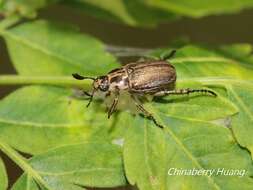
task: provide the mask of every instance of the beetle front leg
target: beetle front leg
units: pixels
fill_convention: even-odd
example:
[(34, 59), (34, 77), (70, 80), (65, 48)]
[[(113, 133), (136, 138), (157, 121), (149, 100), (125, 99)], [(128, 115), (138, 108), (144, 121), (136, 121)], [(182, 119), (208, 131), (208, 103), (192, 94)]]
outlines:
[(85, 91), (82, 91), (84, 95), (91, 97), (92, 95), (89, 93)]
[(111, 115), (112, 115), (115, 110), (116, 107), (118, 103), (119, 95), (119, 91), (116, 91), (115, 96), (115, 97), (112, 104), (109, 109), (108, 114), (108, 119), (109, 119)]
[(216, 96), (218, 95), (214, 92), (210, 90), (204, 89), (192, 89), (186, 88), (188, 89), (180, 89), (170, 90), (160, 91), (154, 94), (154, 96), (158, 96), (173, 95), (181, 95), (195, 93), (206, 93), (210, 94), (214, 96)]
[(152, 114), (145, 109), (139, 102), (136, 97), (132, 95), (133, 96), (131, 96), (134, 101), (135, 104), (138, 110), (144, 114), (144, 116), (145, 116), (150, 119), (155, 123), (155, 125), (161, 128), (165, 128), (163, 126), (159, 124)]

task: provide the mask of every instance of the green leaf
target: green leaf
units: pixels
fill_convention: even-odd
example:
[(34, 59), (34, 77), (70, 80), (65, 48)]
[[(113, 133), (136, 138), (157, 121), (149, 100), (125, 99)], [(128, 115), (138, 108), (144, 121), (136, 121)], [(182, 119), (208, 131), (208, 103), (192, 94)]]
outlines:
[[(154, 124), (139, 117), (135, 121), (132, 127), (129, 129), (124, 146), (124, 161), (127, 178), (132, 185), (137, 184), (140, 190), (173, 189), (225, 189), (247, 189), (249, 190), (253, 188), (253, 179), (248, 176), (252, 175), (253, 169), (250, 157), (246, 151), (241, 149), (237, 145), (228, 129), (211, 123), (192, 120), (177, 119), (172, 117), (169, 117), (165, 114), (159, 113), (159, 120), (166, 128), (162, 130), (154, 126)], [(174, 169), (183, 170), (210, 170), (214, 169), (213, 175), (173, 175)], [(245, 175), (241, 177), (220, 175), (217, 172), (219, 168), (226, 170), (236, 170), (245, 171)]]
[[(173, 95), (162, 98), (158, 98), (154, 101), (148, 104), (146, 104), (147, 108), (148, 108), (156, 113), (157, 111), (165, 113), (171, 116), (184, 119), (188, 119), (202, 121), (211, 121), (225, 118), (232, 115), (236, 114), (238, 111), (237, 107), (234, 104), (218, 94), (218, 96), (216, 97), (205, 95), (198, 95), (186, 95), (182, 96)], [(177, 89), (184, 88), (200, 89), (204, 87), (202, 87), (201, 83), (186, 82), (177, 83)]]
[(21, 16), (25, 17), (32, 18), (36, 17), (37, 13), (37, 10), (44, 7), (50, 3), (53, 3), (58, 1), (60, 0), (35, 0), (37, 1), (31, 0), (4, 0), (0, 1), (0, 12), (4, 14), (5, 16), (9, 16), (14, 14), (18, 14)]
[(228, 90), (229, 98), (236, 104), (239, 109), (240, 110), (238, 115), (237, 116), (232, 118), (232, 128), (236, 138), (241, 146), (245, 147), (250, 151), (253, 159), (253, 141), (252, 137), (253, 131), (253, 107), (251, 103), (253, 100), (253, 82), (249, 83), (235, 82), (237, 83), (232, 83), (229, 87), (228, 85)]
[(114, 187), (121, 186), (126, 184), (123, 168), (123, 166), (120, 148), (105, 141), (99, 141), (95, 142), (86, 142), (60, 147), (36, 156), (27, 162), (19, 163), (21, 167), (25, 168), (25, 173), (16, 183), (12, 189), (16, 190), (21, 189), (26, 189), (30, 187), (33, 189), (39, 189), (38, 186), (40, 186), (50, 190), (80, 190), (85, 188), (83, 187)]
[(7, 190), (8, 184), (8, 179), (5, 167), (1, 157), (0, 158), (0, 190)]
[[(106, 140), (122, 146), (125, 137), (124, 156), (127, 176), (131, 184), (136, 184), (141, 189), (180, 189), (184, 188), (199, 189), (205, 189), (206, 185), (210, 189), (252, 189), (252, 164), (248, 152), (237, 145), (229, 129), (223, 126), (231, 127), (230, 118), (232, 122), (233, 133), (237, 129), (235, 136), (239, 143), (251, 150), (251, 130), (244, 126), (250, 122), (250, 127), (252, 122), (249, 115), (240, 115), (246, 113), (240, 101), (245, 104), (252, 101), (251, 93), (247, 93), (252, 87), (251, 83), (243, 81), (237, 85), (231, 84), (239, 79), (250, 78), (252, 73), (252, 56), (250, 56), (251, 46), (247, 45), (236, 45), (216, 49), (200, 46), (187, 46), (179, 50), (175, 58), (171, 60), (178, 73), (177, 88), (211, 88), (217, 92), (217, 97), (197, 95), (181, 96), (182, 97), (172, 96), (154, 99), (154, 102), (143, 104), (166, 129), (163, 132), (153, 124), (142, 118), (133, 123), (131, 114), (121, 112), (113, 115), (111, 119), (107, 120), (104, 107), (98, 105), (102, 102), (95, 101), (89, 108), (84, 108), (88, 101), (78, 99), (72, 90), (50, 86), (32, 86), (19, 89), (0, 102), (0, 138), (16, 149), (33, 154), (41, 153), (60, 146), (97, 140)], [(57, 184), (58, 186), (63, 185), (70, 189), (72, 183), (67, 179), (78, 180), (79, 174), (68, 176), (51, 175), (55, 169), (65, 170), (68, 166), (58, 168), (54, 167), (60, 160), (57, 155), (62, 155), (62, 160), (71, 162), (76, 159), (68, 157), (69, 151), (75, 155), (71, 150), (63, 147), (52, 150), (34, 158), (39, 158), (34, 166), (31, 159), (31, 168), (36, 171), (26, 173), (21, 177), (14, 187), (21, 189), (30, 185), (34, 189), (38, 189), (33, 179), (41, 179), (48, 186)], [(168, 167), (208, 169), (218, 168), (247, 170), (245, 177), (229, 176), (166, 176)], [(73, 65), (68, 66), (69, 62), (57, 66), (54, 71), (49, 66), (43, 75), (66, 75)], [(92, 64), (94, 75), (99, 74), (98, 65)], [(99, 159), (99, 155), (91, 155), (87, 152), (86, 157), (92, 159)], [(49, 163), (55, 156), (56, 158), (52, 165), (46, 167), (43, 163)], [(106, 66), (101, 74), (105, 74), (110, 70), (110, 66)], [(82, 178), (81, 185), (90, 186), (90, 181), (86, 182)], [(121, 99), (120, 101), (130, 106), (130, 100)], [(222, 76), (233, 77), (235, 79), (225, 79), (225, 85)], [(236, 97), (228, 87), (231, 86), (236, 93)], [(214, 64), (207, 69), (202, 68), (211, 64)], [(208, 78), (211, 76), (221, 76), (220, 78)], [(96, 184), (96, 185), (103, 188), (104, 184)], [(252, 112), (251, 108), (247, 108), (248, 112)], [(245, 130), (249, 131), (245, 138)], [(23, 70), (28, 73), (28, 67)], [(242, 123), (240, 118), (247, 121)], [(37, 69), (44, 68), (39, 65)], [(34, 76), (31, 72), (28, 76)], [(62, 150), (51, 154), (56, 150)], [(86, 74), (86, 70), (81, 71)], [(243, 127), (238, 126), (243, 123)], [(92, 150), (97, 150), (93, 146)]]
[[(178, 50), (176, 56), (170, 62), (176, 67), (177, 73), (179, 79), (190, 77), (235, 77), (239, 79), (253, 79), (253, 57), (251, 54), (252, 46), (247, 44), (242, 44), (240, 45), (226, 46), (219, 48), (213, 49), (209, 47), (200, 46), (192, 45), (184, 47)], [(162, 52), (156, 52), (157, 54)], [(165, 52), (169, 50), (164, 50)]]
[(153, 7), (162, 8), (160, 9), (166, 10), (173, 13), (190, 17), (195, 17), (197, 18), (213, 14), (217, 14), (232, 13), (240, 11), (247, 8), (252, 8), (253, 6), (253, 2), (250, 0), (212, 0), (210, 3), (209, 1), (195, 0), (187, 1), (189, 0), (166, 0), (168, 1), (162, 0), (140, 0)]
[(231, 124), (233, 132), (238, 142), (241, 146), (247, 148), (251, 153), (253, 159), (253, 142), (252, 138), (253, 130), (252, 128), (253, 124), (253, 108), (251, 104), (250, 103), (253, 99), (253, 81), (231, 80), (224, 80), (220, 79), (218, 80), (209, 80), (205, 81), (205, 83), (211, 86), (219, 84), (219, 85), (223, 85), (227, 90), (228, 98), (237, 106), (239, 110), (238, 115), (237, 113), (235, 117), (232, 117), (232, 122)]
[[(249, 45), (240, 45), (226, 46), (214, 49), (202, 46), (187, 46), (179, 49), (175, 58), (170, 60), (176, 68), (178, 76), (177, 88), (201, 88), (202, 85), (214, 88), (218, 94), (217, 98), (202, 96), (179, 97), (173, 96), (157, 99), (151, 103), (145, 104), (146, 109), (151, 112), (161, 125), (166, 126), (166, 130), (167, 134), (162, 133), (159, 129), (154, 128), (154, 123), (150, 124), (140, 119), (129, 129), (124, 147), (124, 159), (127, 178), (131, 184), (136, 184), (141, 189), (181, 189), (185, 187), (192, 189), (253, 189), (253, 180), (248, 177), (252, 175), (252, 163), (247, 151), (240, 148), (237, 144), (238, 141), (241, 146), (245, 147), (252, 151), (252, 114), (251, 104), (253, 84), (252, 81), (238, 79), (252, 79), (252, 68), (253, 58), (251, 54), (252, 47)], [(247, 177), (225, 176), (168, 176), (167, 172), (170, 168), (189, 169), (195, 168), (202, 169), (216, 169), (220, 168), (231, 169), (243, 169), (247, 170)], [(229, 130), (219, 125), (231, 127), (236, 138), (236, 142)], [(164, 51), (157, 51), (153, 55), (164, 53)], [(220, 76), (220, 78), (209, 78), (209, 77)], [(221, 78), (222, 76), (234, 78)]]
[[(238, 45), (225, 46), (211, 50), (210, 48), (201, 46), (186, 46), (179, 50), (175, 58), (171, 60), (176, 68), (178, 74), (178, 78), (186, 78), (182, 80), (185, 81), (189, 80), (189, 77), (210, 77), (219, 76), (222, 78), (207, 78), (201, 81), (210, 86), (218, 88), (217, 87), (225, 89), (225, 96), (238, 107), (238, 113), (232, 119), (232, 126), (233, 132), (238, 142), (242, 147), (246, 147), (253, 154), (253, 144), (252, 137), (253, 131), (251, 126), (253, 126), (253, 109), (250, 103), (253, 99), (252, 89), (253, 91), (253, 65), (252, 46), (248, 44), (236, 44)], [(154, 52), (154, 55), (163, 53), (166, 50)], [(224, 79), (224, 77), (232, 77), (230, 78)]]
[(144, 3), (140, 1), (132, 0), (126, 0), (128, 1), (120, 0), (114, 1), (106, 0), (100, 1), (102, 0), (75, 0), (73, 1), (67, 1), (66, 3), (81, 10), (86, 12), (91, 15), (102, 19), (106, 19), (110, 20), (124, 23), (133, 26), (153, 26), (160, 22), (167, 20), (171, 20), (177, 18), (178, 16), (154, 7), (148, 6)]
[(55, 87), (32, 86), (28, 87), (25, 87), (15, 91), (0, 102), (0, 137), (17, 149), (32, 154), (37, 154), (57, 146), (81, 142), (92, 137), (95, 132), (103, 126), (104, 130), (108, 129), (109, 123), (114, 121), (107, 119), (104, 113), (104, 108), (95, 103), (88, 108), (86, 108), (87, 100), (81, 100), (74, 97), (74, 92), (69, 89), (59, 88)]
[(39, 186), (36, 182), (30, 175), (24, 174), (16, 181), (17, 182), (13, 185), (12, 190), (22, 190), (26, 189), (33, 190), (48, 190), (43, 187), (39, 187)]
[(80, 73), (86, 75), (94, 75), (103, 74), (116, 67), (117, 66), (115, 58), (106, 52), (105, 52), (103, 44), (90, 36), (79, 33), (75, 28), (41, 20), (39, 21), (35, 21), (22, 24), (3, 32), (3, 37), (5, 38), (12, 61), (18, 73), (23, 75), (50, 76), (68, 75), (69, 77), (73, 73)]
[[(203, 78), (202, 82), (213, 87), (217, 87), (225, 89), (224, 95), (238, 107), (238, 114), (232, 117), (232, 126), (233, 132), (238, 142), (241, 146), (246, 147), (252, 154), (253, 150), (253, 142), (251, 137), (253, 133), (252, 129), (253, 121), (253, 109), (249, 103), (253, 98), (252, 90), (253, 88), (253, 65), (252, 46), (248, 44), (239, 44), (235, 45), (225, 46), (212, 50), (208, 47), (200, 46), (186, 46), (179, 50), (175, 58), (171, 60), (171, 61), (176, 68), (179, 78), (183, 79), (182, 81), (192, 80), (188, 77), (210, 77), (219, 76), (222, 78)], [(154, 55), (166, 52), (166, 50), (154, 52)], [(230, 78), (224, 79), (224, 77), (232, 77)], [(182, 115), (182, 112), (178, 115)], [(194, 111), (193, 113), (198, 113)], [(238, 80), (243, 79), (245, 80)]]
[(152, 26), (165, 21), (169, 21), (184, 16), (197, 18), (209, 15), (218, 14), (231, 13), (238, 12), (244, 9), (253, 7), (253, 2), (250, 0), (214, 0), (210, 3), (199, 0), (191, 0), (193, 1), (182, 0), (117, 0), (113, 1), (107, 0), (76, 0), (72, 1), (67, 1), (67, 3), (84, 11), (87, 13), (99, 18), (121, 22), (133, 26)]

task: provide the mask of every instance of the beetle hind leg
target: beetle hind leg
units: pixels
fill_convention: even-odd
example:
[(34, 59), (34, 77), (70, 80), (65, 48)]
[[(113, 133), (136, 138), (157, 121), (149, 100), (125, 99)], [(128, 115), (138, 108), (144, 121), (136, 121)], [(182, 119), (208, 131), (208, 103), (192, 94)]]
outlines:
[(180, 89), (160, 91), (154, 94), (154, 96), (158, 96), (173, 95), (182, 95), (186, 94), (199, 93), (206, 93), (216, 97), (217, 95), (216, 93), (210, 90), (206, 89), (193, 89), (187, 88), (185, 89)]

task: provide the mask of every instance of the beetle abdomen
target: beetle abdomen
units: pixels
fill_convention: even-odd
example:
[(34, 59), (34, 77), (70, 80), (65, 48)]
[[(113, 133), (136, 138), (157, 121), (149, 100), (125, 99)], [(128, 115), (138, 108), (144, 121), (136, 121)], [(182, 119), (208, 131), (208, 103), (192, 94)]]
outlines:
[(127, 68), (129, 75), (128, 73), (130, 83), (131, 91), (139, 93), (150, 94), (154, 93), (161, 90), (169, 89), (174, 88), (175, 83), (176, 79), (176, 72), (174, 67), (170, 64), (169, 64), (165, 61), (153, 61), (153, 62), (134, 64), (130, 64), (126, 65), (126, 70)]

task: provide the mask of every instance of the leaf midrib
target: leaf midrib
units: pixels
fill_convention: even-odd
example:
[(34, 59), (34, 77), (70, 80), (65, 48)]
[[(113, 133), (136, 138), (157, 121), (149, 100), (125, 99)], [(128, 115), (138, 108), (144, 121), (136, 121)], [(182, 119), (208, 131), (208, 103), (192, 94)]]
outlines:
[(35, 127), (42, 128), (71, 128), (75, 127), (76, 128), (80, 128), (86, 125), (85, 123), (75, 123), (67, 124), (61, 123), (63, 124), (57, 123), (58, 124), (42, 123), (29, 122), (19, 121), (9, 120), (5, 120), (1, 118), (0, 119), (0, 125), (1, 123), (4, 124), (9, 124), (21, 126)]
[[(204, 169), (194, 157), (191, 153), (192, 152), (188, 151), (184, 144), (180, 141), (180, 139), (168, 128), (170, 127), (165, 127), (167, 128), (164, 128), (174, 140), (178, 145), (180, 148), (192, 162), (193, 163), (200, 169)], [(209, 181), (212, 183), (217, 190), (221, 190), (221, 189), (212, 177), (208, 176), (205, 175), (205, 176), (208, 180)], [(162, 119), (158, 116), (159, 117), (159, 121), (163, 123), (161, 124), (164, 126), (166, 126)], [(154, 112), (154, 108), (151, 106), (153, 110)]]
[(113, 168), (99, 168), (83, 169), (74, 171), (73, 169), (73, 171), (59, 172), (54, 172), (56, 173), (42, 171), (36, 170), (39, 174), (43, 175), (56, 176), (60, 176), (69, 175), (77, 173), (86, 173), (100, 171), (104, 171), (113, 173), (114, 171), (118, 171), (117, 169), (112, 167)]
[[(147, 138), (148, 140), (147, 133), (148, 133), (147, 130), (147, 122), (145, 119), (144, 123), (145, 121), (144, 126), (144, 160), (146, 164), (148, 174), (150, 175), (148, 176), (153, 176), (152, 173), (152, 171), (150, 167), (149, 161), (149, 157), (148, 154), (149, 156), (148, 149), (148, 143)], [(150, 182), (150, 179), (148, 179), (150, 183), (153, 190), (153, 187), (152, 182)]]
[(29, 165), (25, 159), (9, 146), (2, 141), (1, 142), (1, 138), (0, 141), (0, 150), (1, 150), (11, 159), (20, 167), (30, 175), (34, 177), (33, 178), (37, 180), (44, 186), (49, 190), (54, 190), (50, 188), (44, 180), (39, 174), (36, 170)]

